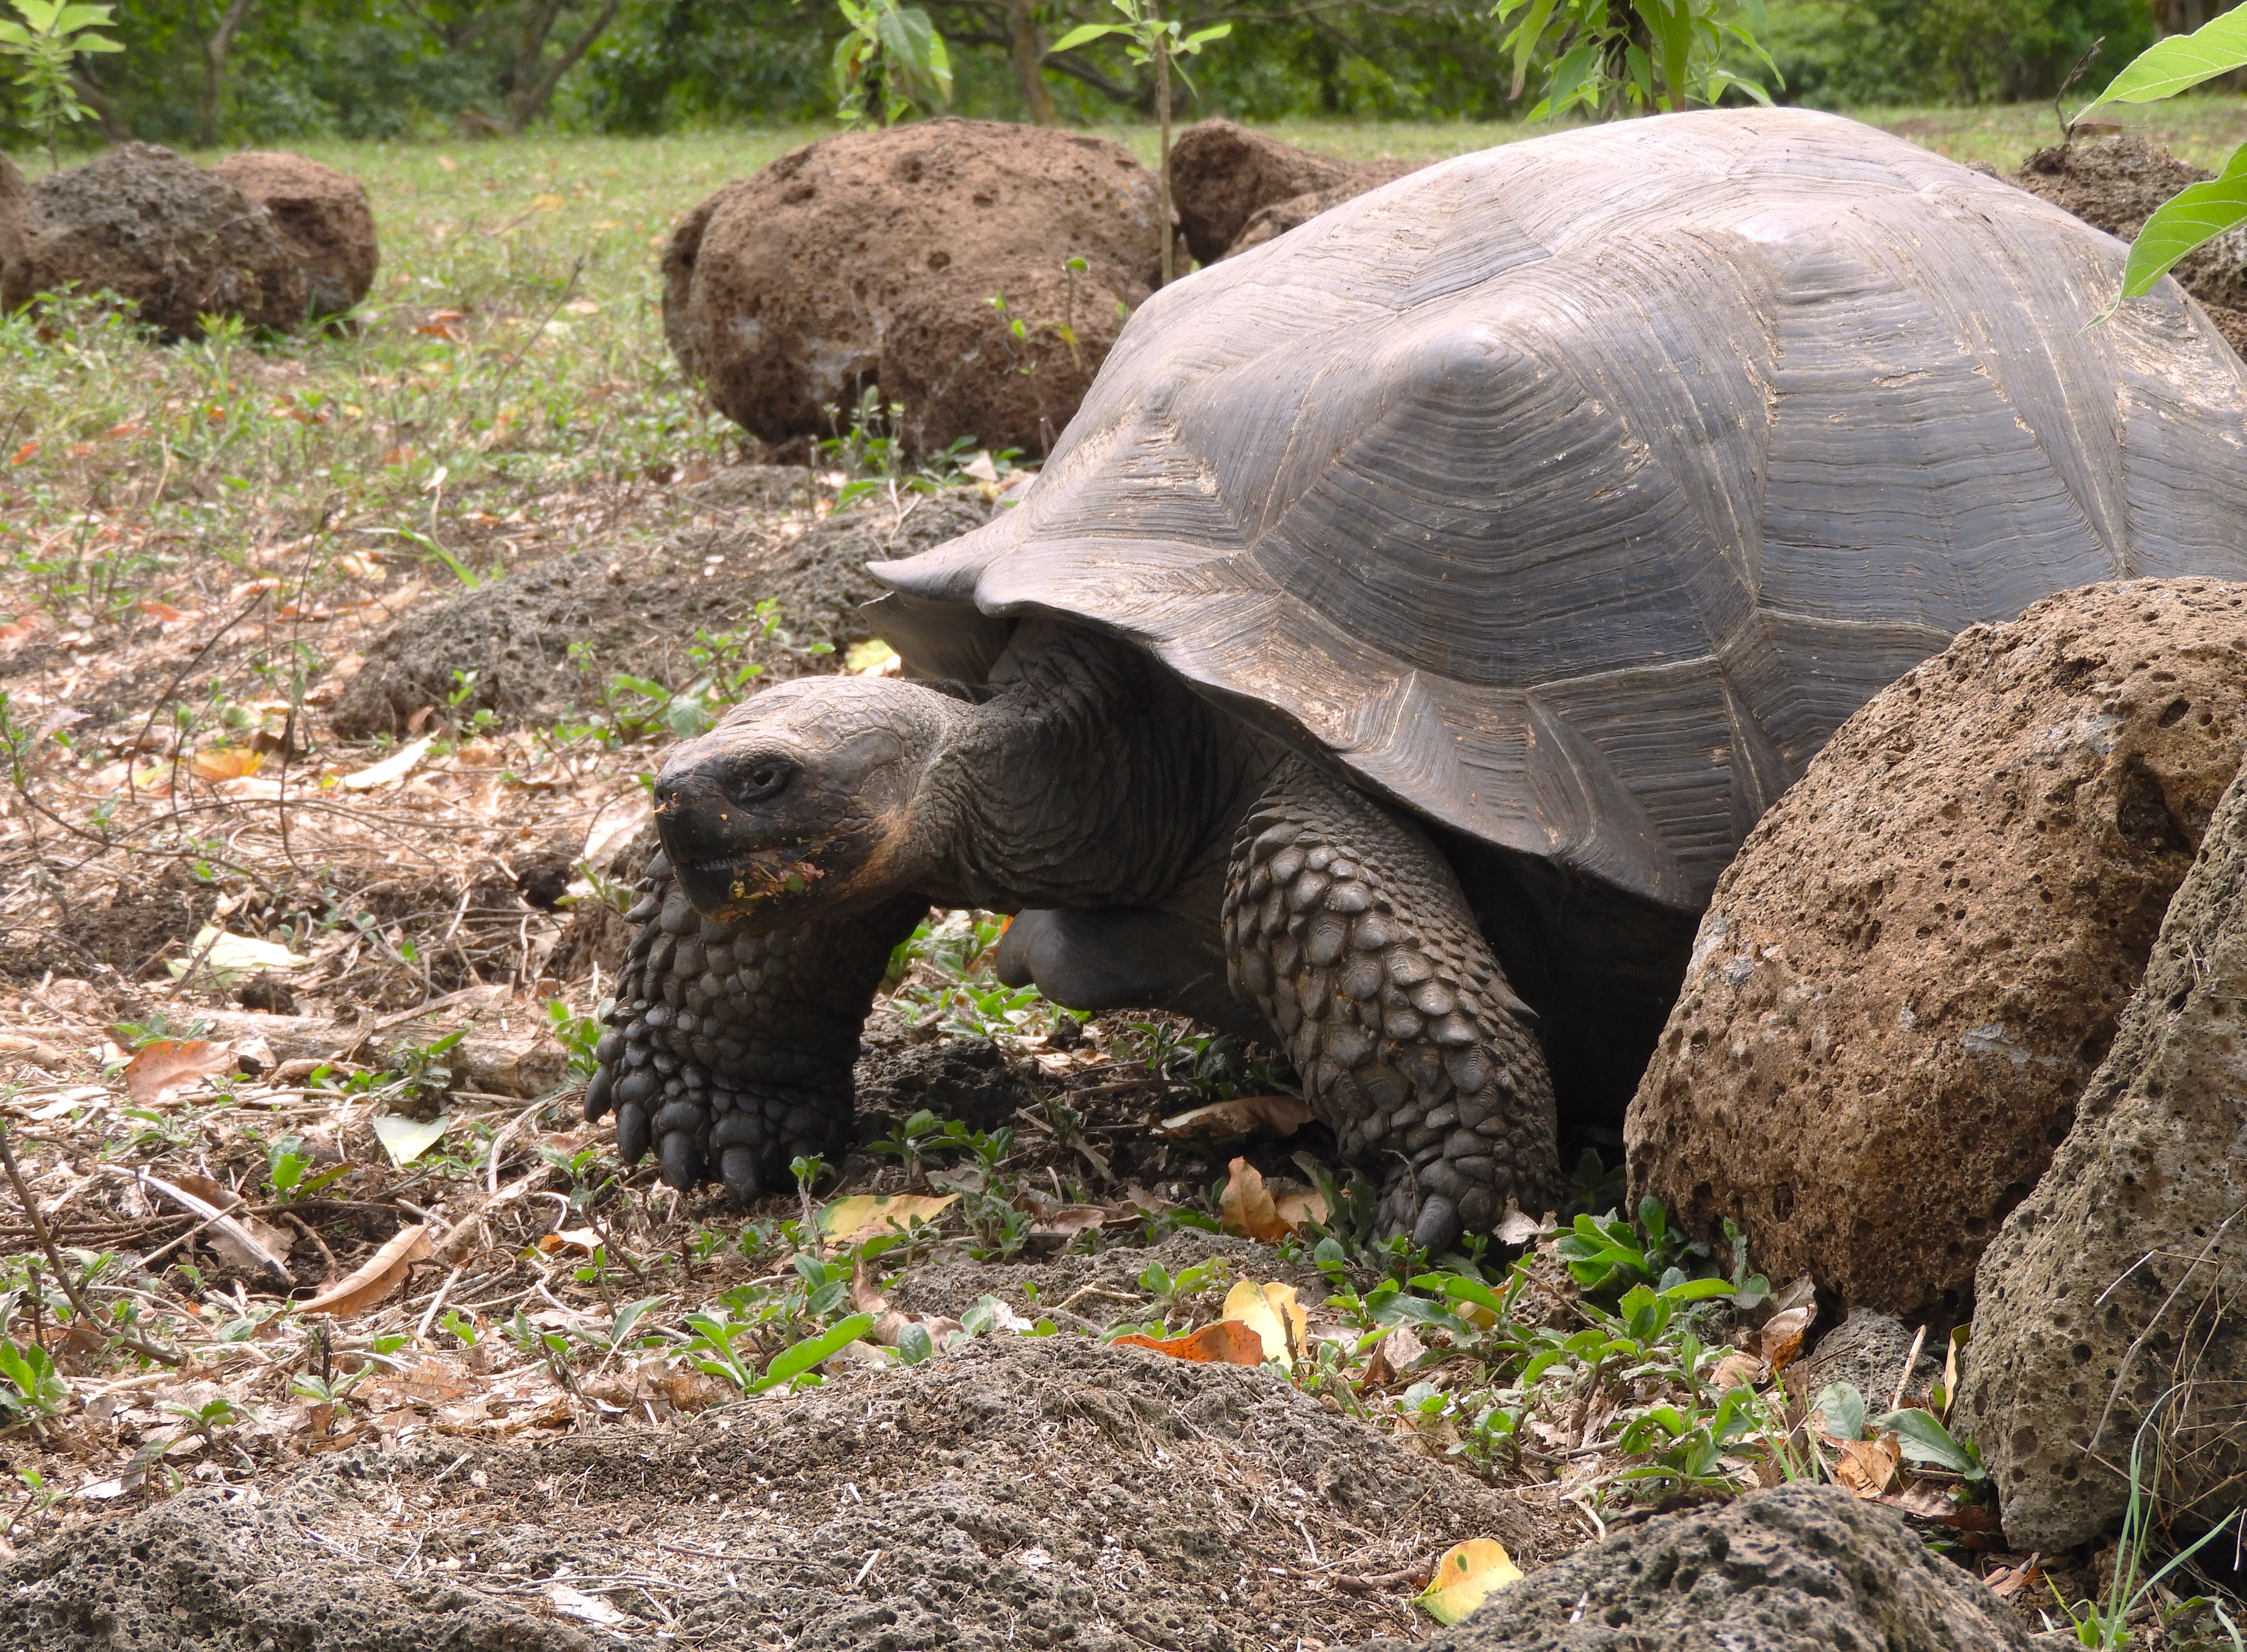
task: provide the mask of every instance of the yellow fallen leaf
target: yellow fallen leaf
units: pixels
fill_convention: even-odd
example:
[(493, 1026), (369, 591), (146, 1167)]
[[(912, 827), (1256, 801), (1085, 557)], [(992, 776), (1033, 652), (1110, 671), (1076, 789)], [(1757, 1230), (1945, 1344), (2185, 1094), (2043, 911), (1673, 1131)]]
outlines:
[(893, 648), (884, 641), (875, 638), (852, 645), (846, 653), (845, 668), (850, 674), (871, 676), (897, 676), (900, 668), (899, 658)]
[(351, 1316), (380, 1301), (402, 1285), (413, 1264), (429, 1256), (431, 1248), (426, 1224), (416, 1224), (403, 1229), (353, 1272), (306, 1302), (297, 1305), (297, 1313)]
[(436, 738), (432, 734), (412, 742), (382, 761), (341, 777), (338, 783), (345, 789), (365, 790), (378, 788), (402, 778), (418, 763)]
[(266, 970), (290, 970), (305, 966), (311, 960), (279, 943), (236, 935), (204, 925), (188, 945), (187, 957), (166, 960), (166, 967), (175, 979), (184, 975), (192, 963), (199, 984), (226, 988), (251, 974)]
[(830, 1239), (838, 1242), (850, 1242), (863, 1236), (906, 1231), (915, 1219), (930, 1223), (958, 1200), (958, 1194), (940, 1196), (909, 1195), (860, 1195), (837, 1200), (822, 1208), (818, 1225)]
[(1307, 1328), (1307, 1315), (1297, 1303), (1295, 1287), (1275, 1282), (1260, 1286), (1245, 1280), (1236, 1283), (1228, 1293), (1222, 1311), (1224, 1320), (1241, 1321), (1257, 1333), (1262, 1343), (1264, 1359), (1279, 1363), (1285, 1369), (1292, 1370), (1295, 1355), (1301, 1349)]
[(1520, 1580), (1523, 1574), (1501, 1544), (1492, 1539), (1472, 1539), (1454, 1546), (1438, 1560), (1433, 1581), (1416, 1601), (1441, 1625), (1455, 1625), (1475, 1610), (1489, 1594)]
[(371, 1127), (395, 1167), (402, 1169), (421, 1155), (441, 1138), (452, 1121), (449, 1115), (441, 1115), (434, 1120), (423, 1122), (393, 1115), (378, 1115), (371, 1120)]
[(252, 775), (262, 766), (264, 754), (252, 748), (220, 745), (208, 747), (195, 754), (189, 761), (190, 771), (199, 778), (214, 782), (231, 780)]
[(539, 195), (534, 197), (533, 207), (542, 210), (553, 210), (563, 206), (563, 199), (561, 195), (550, 193)]

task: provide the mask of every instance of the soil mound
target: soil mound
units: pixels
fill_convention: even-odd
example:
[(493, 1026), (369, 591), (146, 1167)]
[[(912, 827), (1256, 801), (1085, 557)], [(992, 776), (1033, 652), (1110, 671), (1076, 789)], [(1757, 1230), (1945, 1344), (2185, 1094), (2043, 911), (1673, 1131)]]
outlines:
[(1199, 122), (1178, 135), (1171, 154), (1172, 195), (1181, 229), (1195, 259), (1205, 265), (1269, 239), (1356, 195), (1416, 169), (1410, 164), (1391, 161), (1351, 163), (1301, 149), (1223, 119)]
[(35, 225), (20, 274), (10, 262), (8, 290), (0, 298), (11, 307), (44, 290), (109, 289), (133, 304), (141, 321), (171, 340), (199, 335), (201, 314), (237, 317), (249, 326), (290, 330), (304, 320), (307, 301), (306, 275), (270, 214), (236, 187), (160, 146), (128, 142), (82, 166), (41, 178), (35, 188)]
[[(703, 669), (690, 655), (700, 634), (740, 633), (770, 679), (834, 666), (840, 659), (807, 652), (809, 644), (826, 644), (838, 651), (872, 634), (857, 608), (884, 590), (864, 570), (867, 562), (911, 554), (981, 525), (989, 509), (979, 495), (966, 490), (912, 501), (901, 516), (884, 504), (855, 509), (810, 525), (756, 523), (688, 532), (627, 564), (593, 551), (557, 558), (461, 596), (434, 614), (407, 614), (374, 645), (336, 703), (333, 727), (348, 738), (404, 732), (417, 710), (445, 706), (464, 680), (472, 685), (457, 713), (488, 708), (509, 723), (543, 720), (599, 706), (609, 679), (621, 673), (683, 690)], [(768, 600), (777, 630), (768, 635), (757, 606)], [(803, 488), (808, 499), (809, 474), (793, 471)]]
[(2056, 1553), (2109, 1530), (2134, 1495), (2127, 1477), (2140, 1423), (2160, 1410), (2158, 1475), (2147, 1488), (2162, 1498), (2162, 1526), (2203, 1531), (2234, 1513), (2247, 1460), (2247, 1342), (2232, 1305), (2247, 1285), (2247, 1235), (2241, 1232), (2242, 1173), (2233, 1144), (2247, 1129), (2238, 1072), (2247, 1034), (2247, 787), (2234, 782), (2164, 922), (2156, 951), (2108, 1058), (2083, 1097), (2073, 1130), (2034, 1195), (2015, 1212), (1980, 1263), (1975, 1332), (1959, 1396), (1963, 1424), (1984, 1446), (2011, 1542)]
[(306, 276), (311, 314), (315, 317), (343, 314), (364, 298), (371, 287), (379, 262), (373, 215), (364, 188), (351, 175), (291, 153), (248, 151), (229, 155), (212, 168), (212, 174), (264, 206)]
[(1387, 1580), (1467, 1535), (1496, 1536), (1528, 1566), (1552, 1555), (1524, 1502), (1328, 1411), (1271, 1371), (1195, 1365), (1075, 1338), (998, 1336), (916, 1367), (851, 1372), (806, 1395), (732, 1405), (669, 1430), (623, 1428), (506, 1447), (452, 1438), (385, 1452), (362, 1446), (260, 1487), (198, 1489), (151, 1510), (99, 1525), (0, 1568), (13, 1646), (48, 1652), (284, 1645), (316, 1651), (461, 1649), (791, 1645), (801, 1651), (1070, 1645), (1091, 1652), (1346, 1642), (1411, 1627), (1410, 1583)]
[[(2152, 213), (2184, 188), (2214, 175), (2177, 159), (2159, 145), (2134, 133), (2103, 140), (2059, 146), (2033, 152), (2009, 181), (2126, 242), (2134, 237)], [(2234, 348), (2247, 354), (2247, 238), (2233, 231), (2186, 256), (2170, 272), (2208, 310)]]
[(1635, 1194), (1659, 1195), (1695, 1232), (1717, 1239), (1728, 1216), (1750, 1235), (1757, 1264), (1776, 1279), (1808, 1272), (1854, 1307), (1944, 1321), (1964, 1311), (1980, 1252), (2044, 1172), (2109, 1043), (2247, 735), (2247, 587), (2184, 579), (2095, 586), (2041, 602), (2012, 625), (1974, 627), (1857, 712), (1748, 839), (1704, 915), (1680, 997), (1630, 1107), (1626, 1135)]
[[(1960, 1649), (2027, 1649), (2032, 1643), (2005, 1605), (1964, 1569), (1931, 1553), (1896, 1513), (1834, 1488), (1805, 1484), (1753, 1492), (1721, 1509), (1657, 1519), (1623, 1532), (1498, 1594), (1467, 1621), (1421, 1643), (1429, 1652), (1798, 1652), (1809, 1648), (1882, 1648), (1887, 1652), (1957, 1652)], [(1409, 1642), (1387, 1641), (1356, 1649), (1355, 1652), (1404, 1652)]]
[(1117, 144), (1052, 129), (946, 119), (822, 140), (719, 190), (678, 225), (664, 255), (666, 331), (676, 353), (727, 416), (768, 442), (831, 433), (868, 388), (903, 408), (901, 434), (916, 449), (940, 448), (960, 437), (1041, 454), (1069, 420), (1123, 324), (1122, 313), (1148, 297), (1159, 275), (1157, 181)]

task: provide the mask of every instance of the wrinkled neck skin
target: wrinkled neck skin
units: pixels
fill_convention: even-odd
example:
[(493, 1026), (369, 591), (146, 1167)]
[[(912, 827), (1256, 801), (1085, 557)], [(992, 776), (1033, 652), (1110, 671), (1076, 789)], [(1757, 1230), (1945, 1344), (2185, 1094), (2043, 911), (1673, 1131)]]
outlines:
[(1042, 618), (1026, 619), (992, 673), (989, 697), (976, 705), (955, 702), (914, 804), (917, 828), (932, 863), (914, 887), (937, 905), (1011, 911), (1032, 908), (1158, 905), (1228, 851), (1233, 825), (1260, 790), (1281, 749), (1212, 708), (1152, 659), (1128, 645)]

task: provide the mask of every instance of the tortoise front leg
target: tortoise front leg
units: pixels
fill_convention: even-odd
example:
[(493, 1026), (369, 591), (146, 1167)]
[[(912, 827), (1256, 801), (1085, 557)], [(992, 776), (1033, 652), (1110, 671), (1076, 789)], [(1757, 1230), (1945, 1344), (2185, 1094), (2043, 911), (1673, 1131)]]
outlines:
[(799, 1155), (837, 1157), (849, 1143), (861, 1030), (892, 950), (926, 911), (925, 901), (904, 897), (864, 914), (831, 918), (794, 930), (751, 936), (706, 921), (694, 912), (660, 851), (647, 863), (632, 917), (642, 925), (631, 944), (584, 1100), (584, 1117), (594, 1121), (615, 1107), (619, 1154), (634, 1164), (655, 1143), (665, 1183), (686, 1191), (714, 1176), (743, 1201), (791, 1185), (789, 1162)]
[(1512, 1198), (1530, 1212), (1553, 1207), (1559, 1187), (1554, 1102), (1545, 1059), (1450, 866), (1423, 836), (1359, 793), (1333, 783), (1301, 761), (1290, 761), (1240, 826), (1224, 901), (1226, 935), (1236, 986), (1262, 1009), (1294, 1059), (1313, 1111), (1334, 1130), (1346, 1157), (1389, 1163), (1379, 1221), (1432, 1252), (1451, 1245), (1464, 1229), (1489, 1232)]

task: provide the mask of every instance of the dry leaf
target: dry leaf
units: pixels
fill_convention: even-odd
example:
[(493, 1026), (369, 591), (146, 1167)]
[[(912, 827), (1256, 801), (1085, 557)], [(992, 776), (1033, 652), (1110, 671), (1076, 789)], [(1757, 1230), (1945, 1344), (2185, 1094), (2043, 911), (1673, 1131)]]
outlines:
[(1157, 1128), (1162, 1134), (1178, 1138), (1253, 1136), (1284, 1138), (1293, 1135), (1301, 1125), (1313, 1120), (1310, 1109), (1298, 1098), (1286, 1094), (1237, 1097), (1199, 1106), (1162, 1120)]
[(1298, 1231), (1308, 1222), (1325, 1223), (1328, 1213), (1323, 1196), (1314, 1191), (1297, 1188), (1276, 1193), (1274, 1205), (1279, 1219), (1290, 1232)]
[(1913, 1517), (1964, 1531), (1994, 1532), (2000, 1528), (1998, 1511), (1981, 1504), (1959, 1502), (1945, 1486), (1915, 1481), (1872, 1498)]
[(387, 1114), (373, 1116), (370, 1126), (395, 1167), (402, 1169), (423, 1154), (443, 1137), (452, 1122), (450, 1115), (441, 1115), (434, 1120), (424, 1122)]
[(591, 1256), (605, 1241), (597, 1231), (588, 1227), (573, 1230), (558, 1230), (542, 1236), (537, 1242), (537, 1249), (549, 1256), (567, 1253)]
[(1799, 1354), (1805, 1335), (1817, 1314), (1814, 1303), (1808, 1303), (1773, 1315), (1759, 1331), (1759, 1351), (1772, 1372), (1781, 1369)]
[(331, 1314), (341, 1317), (354, 1314), (387, 1297), (403, 1283), (413, 1264), (429, 1256), (431, 1249), (426, 1224), (416, 1224), (403, 1229), (358, 1268), (309, 1301), (296, 1305), (298, 1313)]
[(1520, 1580), (1524, 1575), (1501, 1544), (1491, 1539), (1472, 1539), (1454, 1546), (1438, 1560), (1431, 1585), (1416, 1600), (1440, 1625), (1455, 1625), (1473, 1612), (1492, 1593)]
[(1222, 1320), (1185, 1336), (1160, 1341), (1137, 1334), (1117, 1338), (1111, 1346), (1137, 1346), (1178, 1359), (1196, 1362), (1214, 1362), (1255, 1366), (1264, 1362), (1264, 1341), (1253, 1328), (1235, 1320)]
[(889, 1232), (905, 1232), (915, 1219), (930, 1223), (957, 1201), (958, 1194), (940, 1196), (911, 1195), (860, 1195), (837, 1200), (822, 1208), (818, 1225), (830, 1239), (841, 1244)]
[(1055, 1205), (1039, 1211), (1028, 1235), (1032, 1240), (1064, 1243), (1105, 1225), (1116, 1213), (1098, 1205)]
[(188, 765), (191, 773), (200, 779), (214, 782), (233, 780), (255, 774), (263, 763), (264, 753), (252, 748), (221, 745), (208, 747), (194, 754)]
[(414, 741), (382, 761), (342, 777), (337, 783), (346, 790), (368, 790), (383, 787), (403, 777), (421, 760), (435, 738), (432, 735)]
[(2008, 1598), (2025, 1587), (2041, 1594), (2043, 1577), (2040, 1568), (2041, 1553), (2033, 1553), (2016, 1567), (2000, 1569), (1991, 1573), (1984, 1580), (1993, 1594), (2001, 1599)]
[(1306, 1315), (1297, 1302), (1294, 1287), (1274, 1282), (1260, 1286), (1244, 1280), (1231, 1287), (1222, 1310), (1223, 1321), (1240, 1321), (1257, 1332), (1263, 1349), (1262, 1357), (1291, 1370), (1294, 1358), (1302, 1349), (1307, 1325)]
[(1554, 1216), (1550, 1213), (1541, 1221), (1522, 1212), (1515, 1202), (1509, 1200), (1505, 1212), (1493, 1232), (1493, 1237), (1502, 1245), (1519, 1247), (1533, 1244), (1540, 1235), (1555, 1225)]
[(290, 970), (304, 966), (311, 961), (281, 944), (236, 935), (204, 925), (188, 946), (185, 957), (166, 960), (166, 968), (176, 980), (184, 976), (192, 964), (198, 986), (232, 986), (249, 975), (265, 970)]
[(1728, 1354), (1718, 1362), (1711, 1382), (1713, 1390), (1720, 1394), (1738, 1387), (1752, 1387), (1765, 1380), (1771, 1372), (1765, 1362), (1747, 1353), (1736, 1351)]
[(427, 1358), (412, 1369), (382, 1379), (372, 1387), (373, 1401), (393, 1407), (411, 1406), (427, 1410), (455, 1402), (473, 1390), (474, 1383), (464, 1375), (441, 1359)]
[(126, 1093), (131, 1101), (143, 1107), (154, 1106), (170, 1095), (214, 1075), (233, 1071), (238, 1060), (230, 1045), (205, 1040), (158, 1040), (143, 1046), (133, 1056), (123, 1073)]
[(1260, 1174), (1243, 1158), (1236, 1157), (1230, 1162), (1228, 1183), (1219, 1198), (1223, 1231), (1266, 1243), (1274, 1243), (1292, 1231), (1281, 1218)]
[(1834, 1468), (1834, 1478), (1859, 1498), (1873, 1498), (1888, 1490), (1896, 1477), (1901, 1459), (1900, 1444), (1892, 1432), (1874, 1440), (1839, 1441), (1840, 1457)]
[(1408, 1327), (1399, 1326), (1391, 1330), (1376, 1344), (1363, 1379), (1368, 1385), (1379, 1386), (1397, 1381), (1410, 1366), (1426, 1353), (1425, 1346)]

